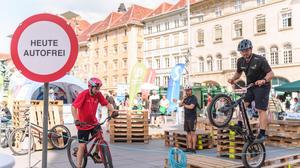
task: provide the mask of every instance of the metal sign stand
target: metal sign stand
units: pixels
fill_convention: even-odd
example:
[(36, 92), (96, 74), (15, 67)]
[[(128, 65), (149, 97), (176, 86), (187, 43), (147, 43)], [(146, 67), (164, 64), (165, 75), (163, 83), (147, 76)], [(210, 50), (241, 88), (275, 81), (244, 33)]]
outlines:
[(43, 140), (42, 161), (42, 168), (47, 168), (47, 159), (48, 141), (48, 112), (49, 94), (49, 84), (50, 83), (46, 82), (44, 84), (44, 102), (43, 119)]

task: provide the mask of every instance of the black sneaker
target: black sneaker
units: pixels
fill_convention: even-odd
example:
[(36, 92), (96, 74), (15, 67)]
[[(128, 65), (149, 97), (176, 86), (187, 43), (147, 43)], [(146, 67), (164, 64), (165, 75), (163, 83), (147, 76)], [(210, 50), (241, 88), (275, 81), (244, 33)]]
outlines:
[(183, 151), (185, 152), (191, 152), (191, 150), (192, 149), (188, 148)]
[(262, 143), (266, 140), (267, 136), (264, 134), (259, 133), (257, 137), (256, 138), (255, 142), (258, 143)]

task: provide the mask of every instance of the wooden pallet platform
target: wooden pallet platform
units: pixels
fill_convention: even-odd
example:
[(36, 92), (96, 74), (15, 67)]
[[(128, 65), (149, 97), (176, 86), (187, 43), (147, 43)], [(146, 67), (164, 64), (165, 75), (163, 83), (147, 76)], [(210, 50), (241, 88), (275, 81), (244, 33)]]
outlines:
[(120, 111), (118, 117), (110, 121), (110, 142), (113, 143), (119, 142), (130, 143), (139, 142), (148, 143), (149, 141), (149, 135), (148, 116), (148, 112), (146, 111), (129, 110), (127, 111)]
[[(241, 168), (243, 167), (242, 163), (236, 162), (229, 160), (213, 157), (206, 156), (200, 155), (187, 154), (187, 168)], [(165, 164), (164, 168), (170, 168), (168, 165), (168, 159), (165, 159)]]
[(291, 155), (278, 157), (266, 160), (264, 164), (263, 168), (281, 168), (296, 167), (300, 167), (300, 152), (299, 154), (295, 154)]

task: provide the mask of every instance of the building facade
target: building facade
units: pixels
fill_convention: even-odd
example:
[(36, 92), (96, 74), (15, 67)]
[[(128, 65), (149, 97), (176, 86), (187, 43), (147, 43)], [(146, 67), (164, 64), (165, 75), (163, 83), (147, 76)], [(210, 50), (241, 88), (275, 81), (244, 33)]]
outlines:
[(153, 10), (137, 5), (133, 5), (126, 11), (113, 12), (102, 21), (92, 24), (83, 34), (79, 39), (80, 44), (79, 57), (73, 70), (73, 74), (86, 82), (91, 77), (98, 77), (102, 79), (104, 85), (103, 89), (108, 90), (115, 90), (118, 83), (127, 84), (129, 81), (129, 75), (132, 68), (137, 62), (142, 62), (143, 58), (143, 25), (140, 21)]
[[(187, 1), (185, 0), (180, 0), (175, 4), (163, 3), (158, 7), (143, 20), (144, 24), (144, 44), (145, 48), (144, 53), (144, 61), (146, 66), (155, 70), (156, 72), (156, 76), (155, 83), (157, 86), (166, 87), (168, 86), (169, 76), (172, 69), (176, 64), (181, 63), (186, 63), (186, 59), (188, 48), (187, 16), (187, 11), (186, 7)], [(183, 79), (181, 83), (185, 83)]]
[[(197, 83), (226, 86), (230, 87), (227, 81), (233, 75), (236, 70), (236, 62), (240, 55), (237, 49), (238, 43), (243, 39), (250, 39), (253, 44), (253, 52), (265, 56), (275, 73), (275, 77), (272, 81), (272, 87), (288, 82), (291, 82), (300, 79), (299, 75), (297, 75), (300, 70), (300, 40), (297, 36), (300, 29), (300, 22), (296, 21), (300, 19), (299, 2), (292, 0), (242, 0), (220, 1), (206, 0), (195, 3), (191, 6), (191, 21), (192, 25), (191, 29), (192, 43), (192, 79), (193, 83)], [(243, 77), (242, 81), (245, 81), (245, 77)]]

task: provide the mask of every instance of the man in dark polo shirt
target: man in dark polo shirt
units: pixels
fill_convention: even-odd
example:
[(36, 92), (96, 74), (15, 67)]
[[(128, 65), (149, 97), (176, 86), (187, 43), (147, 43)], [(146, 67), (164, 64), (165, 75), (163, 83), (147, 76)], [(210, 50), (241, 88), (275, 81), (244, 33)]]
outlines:
[(196, 109), (198, 104), (197, 102), (197, 98), (196, 96), (192, 94), (192, 87), (188, 85), (184, 88), (184, 89), (186, 93), (182, 101), (179, 105), (180, 107), (184, 107), (184, 131), (188, 132), (187, 133), (187, 147), (186, 152), (191, 152), (196, 153), (196, 135), (195, 133), (196, 129), (197, 117), (197, 113)]
[[(253, 47), (251, 41), (247, 39), (245, 39), (240, 42), (238, 46), (238, 50), (242, 56), (237, 61), (237, 70), (232, 78), (227, 81), (231, 84), (234, 84), (235, 81), (240, 78), (243, 71), (246, 75), (247, 85), (254, 82), (255, 86), (248, 89), (244, 103), (247, 108), (251, 102), (255, 100), (255, 107), (259, 114), (260, 131), (256, 139), (263, 142), (266, 138), (265, 131), (267, 127), (267, 112), (269, 99), (269, 95), (271, 86), (270, 82), (274, 76), (274, 74), (272, 70), (265, 57), (260, 56), (251, 52)], [(238, 126), (242, 126), (242, 121), (238, 121)]]

